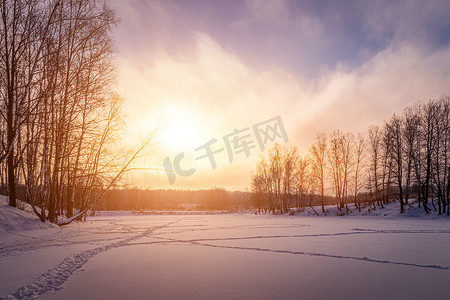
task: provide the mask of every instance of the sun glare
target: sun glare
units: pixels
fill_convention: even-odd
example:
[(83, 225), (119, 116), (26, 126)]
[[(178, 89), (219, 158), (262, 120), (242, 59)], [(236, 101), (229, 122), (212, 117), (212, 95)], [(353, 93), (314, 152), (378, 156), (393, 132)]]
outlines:
[(199, 134), (199, 129), (196, 121), (189, 112), (184, 112), (178, 111), (174, 113), (171, 113), (167, 128), (164, 132), (164, 144), (173, 149), (182, 151), (187, 149), (185, 148), (191, 148), (195, 145), (198, 140)]

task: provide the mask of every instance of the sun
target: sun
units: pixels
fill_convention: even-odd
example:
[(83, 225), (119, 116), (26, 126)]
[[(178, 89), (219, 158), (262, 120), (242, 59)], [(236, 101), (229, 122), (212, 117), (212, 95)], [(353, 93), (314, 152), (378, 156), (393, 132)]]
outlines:
[(170, 148), (179, 151), (187, 151), (198, 144), (199, 133), (200, 129), (198, 125), (197, 126), (198, 122), (195, 118), (190, 112), (186, 111), (176, 111), (170, 113), (167, 127), (164, 131), (163, 136), (164, 144)]

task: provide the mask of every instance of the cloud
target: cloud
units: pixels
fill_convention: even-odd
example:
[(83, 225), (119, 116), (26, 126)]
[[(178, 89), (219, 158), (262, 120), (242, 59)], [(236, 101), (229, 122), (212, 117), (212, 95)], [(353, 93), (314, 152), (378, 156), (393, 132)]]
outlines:
[[(271, 3), (254, 1), (247, 2), (246, 11), (237, 17), (229, 20), (227, 30), (238, 35), (235, 40), (223, 32), (211, 31), (200, 21), (189, 21), (192, 13), (181, 14), (175, 19), (173, 12), (181, 13), (180, 7), (170, 2), (166, 5), (159, 3), (143, 4), (138, 1), (125, 15), (131, 17), (136, 14), (140, 17), (126, 21), (125, 27), (145, 35), (138, 39), (123, 28), (119, 42), (128, 44), (120, 46), (119, 58), (120, 68), (119, 89), (128, 99), (125, 103), (130, 138), (151, 127), (160, 116), (173, 116), (192, 123), (197, 133), (190, 143), (184, 142), (176, 148), (160, 143), (158, 161), (162, 162), (165, 156), (173, 157), (182, 150), (189, 153), (186, 162), (195, 164), (193, 149), (204, 144), (212, 138), (220, 139), (235, 129), (241, 129), (276, 116), (281, 116), (291, 142), (299, 147), (304, 154), (319, 132), (331, 133), (335, 129), (355, 132), (364, 131), (372, 124), (379, 125), (395, 112), (399, 113), (407, 106), (419, 101), (450, 94), (449, 86), (450, 46), (443, 42), (436, 44), (415, 35), (413, 29), (427, 28), (423, 32), (429, 32), (436, 25), (428, 20), (445, 6), (434, 4), (424, 10), (425, 17), (413, 18), (420, 10), (420, 5), (409, 7), (404, 3), (398, 6), (356, 6), (357, 22), (362, 28), (345, 31), (346, 22), (340, 13), (348, 12), (349, 6), (339, 7), (329, 21), (318, 17), (317, 10), (330, 10), (324, 6), (292, 12), (292, 2)], [(249, 183), (250, 173), (260, 153), (254, 150), (250, 158), (243, 157), (230, 165), (225, 155), (221, 155), (217, 170), (213, 170), (206, 164), (198, 165), (199, 171), (192, 177), (178, 179), (174, 187), (206, 188), (215, 185), (244, 190)], [(148, 182), (161, 187), (169, 187), (165, 174), (154, 175), (145, 174), (137, 175), (140, 182)], [(354, 33), (357, 42), (344, 59), (336, 59), (342, 55), (333, 56), (347, 40), (346, 36)], [(310, 68), (295, 68), (287, 66), (290, 61), (316, 60), (310, 63)], [(358, 36), (365, 32), (372, 39), (380, 41), (376, 48)], [(296, 53), (294, 43), (304, 43), (305, 53)], [(258, 49), (276, 56), (270, 63)], [(148, 8), (153, 11), (148, 19), (143, 17)], [(334, 59), (324, 61), (319, 58), (328, 54)], [(336, 37), (332, 36), (331, 24), (336, 25)], [(284, 33), (280, 38), (275, 36), (278, 31)], [(236, 40), (245, 42), (234, 47)], [(319, 50), (320, 55), (309, 54)], [(384, 17), (390, 7), (392, 12)], [(412, 24), (411, 30), (405, 24)]]
[[(401, 1), (370, 1), (363, 7), (362, 12), (363, 27), (371, 39), (385, 40), (389, 43), (408, 42), (425, 42), (439, 45), (443, 42), (448, 44), (448, 36), (450, 32), (450, 19), (447, 12), (450, 11), (450, 2), (433, 0), (424, 2), (419, 0), (405, 0)], [(441, 40), (442, 36), (446, 36), (445, 40)]]
[[(161, 160), (165, 154), (174, 156), (179, 151), (191, 151), (205, 143), (211, 138), (220, 139), (234, 129), (241, 129), (278, 115), (282, 117), (292, 142), (305, 152), (318, 132), (329, 133), (336, 129), (355, 132), (364, 131), (372, 124), (379, 124), (393, 113), (402, 111), (405, 107), (423, 99), (434, 98), (449, 92), (448, 87), (450, 76), (446, 67), (450, 62), (450, 51), (443, 49), (438, 51), (409, 45), (384, 50), (357, 68), (341, 66), (334, 70), (325, 70), (318, 81), (310, 82), (282, 69), (274, 69), (261, 72), (250, 68), (234, 54), (228, 52), (208, 35), (196, 33), (196, 54), (193, 59), (180, 60), (162, 52), (147, 58), (153, 61), (145, 70), (123, 67), (120, 80), (123, 91), (134, 92), (127, 103), (130, 129), (142, 128), (141, 121), (158, 118), (158, 114), (170, 114), (177, 110), (196, 120), (199, 132), (198, 140), (192, 142), (188, 150), (184, 144), (174, 151), (163, 146)], [(201, 174), (177, 181), (180, 185), (207, 187), (221, 182), (218, 178), (229, 179), (227, 158), (223, 156), (219, 162), (219, 168), (212, 172), (206, 166)], [(254, 151), (252, 157), (235, 166), (241, 175), (239, 179), (243, 189), (248, 182), (248, 176), (259, 154)]]
[(320, 118), (327, 120), (326, 125), (322, 125), (322, 131), (328, 131), (332, 128), (339, 128), (351, 131), (359, 130), (364, 131), (371, 124), (378, 124), (395, 112), (399, 113), (406, 107), (415, 103), (420, 100), (426, 100), (432, 98), (437, 98), (444, 94), (450, 94), (448, 83), (450, 79), (449, 69), (445, 66), (450, 65), (450, 48), (435, 50), (427, 48), (422, 48), (412, 45), (403, 45), (399, 47), (390, 48), (380, 52), (358, 68), (347, 70), (335, 70), (327, 73), (320, 79), (311, 96), (311, 101), (315, 102), (314, 109), (310, 113), (309, 127), (315, 124), (321, 124)]

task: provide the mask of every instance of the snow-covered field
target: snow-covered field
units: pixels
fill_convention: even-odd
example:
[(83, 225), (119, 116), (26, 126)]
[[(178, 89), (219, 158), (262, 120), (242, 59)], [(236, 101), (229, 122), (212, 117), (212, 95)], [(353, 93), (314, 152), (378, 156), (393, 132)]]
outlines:
[[(0, 233), (0, 295), (6, 298), (73, 299), (448, 299), (450, 270), (450, 223), (448, 218), (431, 219), (367, 217), (359, 216), (339, 217), (278, 216), (242, 214), (221, 214), (217, 215), (168, 215), (98, 216), (89, 218), (88, 222), (72, 224), (61, 228), (46, 225), (42, 227), (21, 227), (17, 230), (4, 229)], [(0, 215), (3, 219), (11, 213), (2, 206)]]

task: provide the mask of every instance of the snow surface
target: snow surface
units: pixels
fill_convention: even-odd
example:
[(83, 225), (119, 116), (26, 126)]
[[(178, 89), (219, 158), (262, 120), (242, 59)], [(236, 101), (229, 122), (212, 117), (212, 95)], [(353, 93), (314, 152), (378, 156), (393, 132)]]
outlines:
[[(0, 295), (7, 299), (35, 298), (46, 299), (437, 299), (448, 299), (448, 278), (450, 274), (450, 223), (448, 218), (382, 217), (349, 216), (343, 217), (332, 216), (331, 210), (327, 217), (255, 215), (246, 214), (188, 215), (110, 215), (90, 217), (87, 222), (71, 224), (60, 228), (51, 227), (35, 230), (18, 230), (0, 231)], [(17, 209), (1, 206), (0, 219)], [(15, 223), (22, 224), (22, 214), (16, 211)]]
[(34, 213), (30, 205), (21, 201), (18, 201), (18, 205), (24, 210), (17, 209), (12, 207), (8, 205), (8, 197), (0, 195), (0, 232), (7, 232), (22, 231), (42, 229), (52, 228), (56, 228), (57, 226), (48, 222), (43, 223), (39, 219)]

